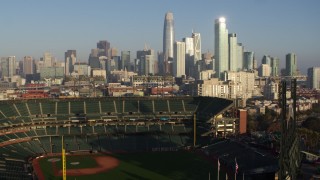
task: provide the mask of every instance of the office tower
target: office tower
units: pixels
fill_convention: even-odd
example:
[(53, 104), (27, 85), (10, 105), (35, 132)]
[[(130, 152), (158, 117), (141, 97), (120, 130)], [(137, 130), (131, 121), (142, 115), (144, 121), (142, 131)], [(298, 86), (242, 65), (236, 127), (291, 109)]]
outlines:
[(183, 42), (185, 43), (185, 47), (186, 51), (185, 50), (186, 56), (185, 54), (186, 59), (185, 60), (185, 72), (187, 76), (192, 76), (193, 73), (192, 73), (194, 65), (194, 41), (192, 37), (185, 37), (187, 38), (183, 38)]
[(215, 24), (215, 67), (216, 77), (221, 78), (226, 70), (227, 72), (229, 67), (228, 62), (229, 58), (228, 57), (228, 31), (226, 27), (226, 22), (225, 18), (221, 17), (222, 18), (216, 19)]
[(100, 40), (97, 44), (97, 49), (98, 47), (99, 51), (98, 55), (100, 56), (104, 56), (108, 57), (108, 52), (110, 48), (110, 42), (109, 42), (105, 40), (101, 41)]
[(248, 70), (252, 70), (254, 69), (253, 65), (254, 61), (254, 52), (244, 52), (243, 61), (243, 69)]
[(5, 57), (1, 58), (1, 62), (2, 80), (5, 77), (11, 77), (15, 75), (16, 73), (16, 67), (15, 65), (16, 61), (16, 57), (14, 56), (8, 56), (10, 57)]
[(108, 59), (112, 59), (112, 57), (117, 56), (118, 56), (118, 50), (115, 48), (110, 48), (108, 54)]
[(260, 77), (269, 77), (271, 73), (271, 70), (269, 69), (271, 69), (269, 65), (267, 64), (261, 64), (259, 74)]
[(192, 36), (193, 40), (194, 52), (194, 64), (200, 60), (201, 60), (201, 38), (200, 33), (194, 33), (193, 31)]
[(169, 12), (167, 12), (165, 16), (163, 34), (163, 47), (164, 61), (163, 59), (164, 67), (164, 74), (172, 74), (172, 63), (171, 65), (173, 58), (173, 52), (174, 38), (175, 40), (174, 33), (174, 24), (173, 13)]
[(242, 43), (238, 43), (237, 48), (237, 62), (238, 66), (237, 70), (240, 71), (243, 69), (243, 60), (244, 46), (243, 47)]
[(123, 70), (128, 69), (126, 70), (130, 70), (130, 51), (121, 51), (121, 69)]
[(229, 45), (229, 69), (227, 70), (232, 71), (237, 71), (238, 67), (238, 58), (237, 60), (238, 55), (238, 53), (237, 55), (238, 50), (237, 35), (234, 33), (232, 33), (228, 35)]
[(312, 89), (320, 90), (320, 67), (310, 67), (312, 68), (308, 68), (308, 87)]
[(275, 57), (272, 57), (271, 60), (271, 76), (279, 76), (279, 58)]
[(75, 67), (73, 67), (76, 62), (76, 50), (67, 50), (67, 52), (65, 52), (65, 75), (67, 76), (69, 75), (73, 72), (74, 68)]
[(34, 66), (35, 66), (33, 58), (30, 56), (25, 56), (23, 60), (23, 72), (24, 76), (30, 74), (34, 74)]
[(91, 49), (90, 57), (98, 57), (99, 51), (99, 49), (97, 48), (93, 49)]
[(285, 75), (290, 76), (296, 76), (297, 74), (297, 58), (295, 54), (294, 53), (290, 53), (286, 55), (286, 72), (287, 74)]
[(264, 55), (262, 59), (262, 64), (268, 64), (271, 68), (271, 57), (268, 55)]
[(187, 38), (183, 38), (183, 42), (185, 42), (185, 49), (186, 49), (185, 53), (191, 56), (194, 56), (194, 41), (192, 37), (185, 37)]
[(43, 57), (44, 67), (52, 67), (53, 63), (53, 62), (52, 59), (53, 61), (51, 53), (47, 52), (45, 52)]
[(174, 45), (174, 53), (173, 70), (173, 75), (176, 77), (180, 77), (185, 75), (185, 43), (183, 42), (175, 42)]
[(155, 63), (155, 55), (154, 50), (150, 49), (143, 49), (145, 50), (137, 51), (137, 57), (135, 61), (135, 65), (136, 67), (135, 69), (139, 76), (140, 75), (150, 75), (150, 74), (154, 75), (155, 71), (154, 73), (155, 67), (154, 69)]

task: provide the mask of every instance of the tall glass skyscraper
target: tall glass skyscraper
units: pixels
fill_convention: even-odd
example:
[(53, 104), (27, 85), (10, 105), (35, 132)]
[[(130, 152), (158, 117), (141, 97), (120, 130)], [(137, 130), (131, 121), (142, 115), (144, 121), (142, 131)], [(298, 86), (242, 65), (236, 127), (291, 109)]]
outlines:
[(275, 57), (272, 57), (271, 60), (271, 76), (279, 76), (279, 58)]
[(290, 53), (286, 55), (286, 75), (289, 76), (293, 76), (297, 75), (297, 57), (294, 53)]
[(228, 71), (229, 66), (228, 59), (229, 61), (228, 54), (228, 31), (226, 27), (226, 22), (225, 18), (221, 17), (215, 21), (215, 67), (216, 77), (221, 78), (222, 78), (225, 71)]
[(244, 57), (243, 61), (244, 63), (243, 68), (246, 70), (253, 70), (254, 68), (254, 64), (253, 66), (254, 62), (254, 52), (244, 52)]
[(237, 58), (238, 56), (237, 52), (238, 53), (237, 49), (238, 51), (237, 35), (234, 33), (232, 33), (228, 35), (229, 39), (229, 70), (232, 71), (237, 71), (238, 69), (238, 60)]
[(169, 12), (167, 12), (165, 16), (164, 24), (163, 37), (163, 55), (164, 59), (163, 66), (164, 64), (163, 70), (164, 68), (164, 74), (172, 74), (172, 68), (171, 66), (173, 58), (174, 40), (174, 24), (173, 13)]

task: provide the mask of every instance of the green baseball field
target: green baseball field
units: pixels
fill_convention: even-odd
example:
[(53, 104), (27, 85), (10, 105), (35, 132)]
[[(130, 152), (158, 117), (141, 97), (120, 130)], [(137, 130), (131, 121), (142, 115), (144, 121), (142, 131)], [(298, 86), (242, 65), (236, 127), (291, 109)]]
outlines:
[[(205, 159), (203, 157), (190, 152), (159, 152), (137, 153), (104, 154), (82, 155), (69, 155), (66, 157), (67, 179), (87, 180), (88, 179), (92, 180), (97, 179), (115, 179), (119, 180), (124, 179), (137, 179), (141, 180), (148, 179), (159, 179), (163, 180), (170, 179), (208, 179), (210, 173), (211, 179), (215, 179), (217, 171), (216, 167), (215, 167)], [(34, 167), (38, 175), (39, 179), (45, 179), (54, 180), (62, 179), (62, 165), (61, 156), (51, 156), (37, 159), (34, 162)]]

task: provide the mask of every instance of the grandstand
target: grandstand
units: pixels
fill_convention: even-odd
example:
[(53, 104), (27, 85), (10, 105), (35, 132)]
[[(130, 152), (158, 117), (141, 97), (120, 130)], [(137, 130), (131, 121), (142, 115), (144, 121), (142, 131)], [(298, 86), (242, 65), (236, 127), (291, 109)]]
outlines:
[[(194, 131), (193, 126), (195, 115), (197, 119), (197, 127), (202, 126), (196, 132), (199, 139), (196, 144), (209, 144), (208, 138), (201, 137), (201, 133), (205, 133), (205, 126), (209, 131), (211, 125), (206, 122), (212, 117), (225, 111), (234, 102), (226, 99), (207, 97), (107, 97), (101, 98), (49, 99), (26, 100), (12, 101), (4, 101), (0, 102), (0, 159), (0, 178), (4, 177), (13, 177), (16, 173), (19, 177), (15, 179), (32, 179), (27, 162), (28, 158), (54, 153), (61, 153), (62, 139), (64, 139), (64, 146), (67, 152), (79, 151), (124, 152), (122, 151), (135, 152), (170, 150), (194, 145), (193, 144), (193, 135)], [(12, 163), (13, 159), (18, 162), (20, 163)]]

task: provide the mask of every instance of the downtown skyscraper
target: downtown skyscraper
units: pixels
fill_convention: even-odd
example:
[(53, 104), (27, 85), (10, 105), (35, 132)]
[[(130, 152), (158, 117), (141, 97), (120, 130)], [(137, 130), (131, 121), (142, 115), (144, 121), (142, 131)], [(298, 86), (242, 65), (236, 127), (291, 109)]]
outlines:
[(180, 77), (185, 76), (185, 54), (186, 56), (185, 50), (186, 52), (185, 42), (178, 42), (178, 41), (174, 43), (174, 52), (173, 69), (173, 75), (176, 77)]
[(296, 76), (297, 74), (297, 57), (294, 53), (290, 53), (286, 55), (286, 75), (289, 76)]
[(162, 74), (172, 74), (172, 67), (174, 43), (175, 39), (174, 34), (174, 24), (173, 13), (169, 12), (167, 12), (165, 16), (163, 34), (163, 63), (161, 68), (159, 68), (163, 70)]
[(226, 22), (225, 18), (221, 17), (222, 18), (216, 19), (215, 24), (215, 69), (216, 77), (221, 78), (222, 78), (223, 75), (225, 71), (228, 71), (229, 65), (228, 60), (229, 62), (229, 58), (228, 53), (229, 53), (228, 48), (228, 31), (226, 27)]

